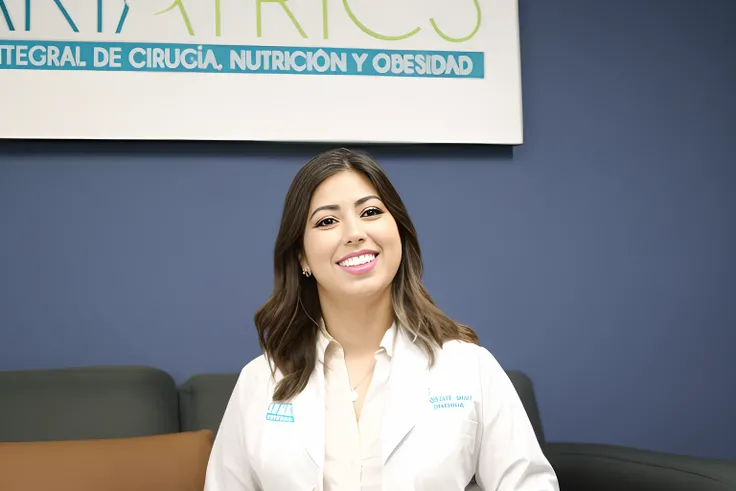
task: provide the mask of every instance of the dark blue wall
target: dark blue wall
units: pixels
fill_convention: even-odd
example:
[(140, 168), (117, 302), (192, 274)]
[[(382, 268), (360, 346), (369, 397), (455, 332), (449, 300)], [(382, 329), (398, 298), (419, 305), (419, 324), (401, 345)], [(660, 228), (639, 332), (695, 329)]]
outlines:
[[(534, 378), (549, 439), (619, 443), (667, 451), (736, 458), (736, 142), (736, 2), (730, 0), (525, 1), (521, 5), (526, 144), (516, 148), (373, 148), (402, 193), (419, 230), (427, 265), (426, 283), (442, 308), (459, 320), (472, 325), (506, 368), (523, 369)], [(258, 353), (251, 315), (269, 293), (272, 279), (270, 259), (284, 193), (296, 169), (322, 147), (248, 144), (3, 143), (0, 148), (0, 370), (94, 364), (151, 364), (169, 371), (179, 381), (197, 372), (236, 371)]]

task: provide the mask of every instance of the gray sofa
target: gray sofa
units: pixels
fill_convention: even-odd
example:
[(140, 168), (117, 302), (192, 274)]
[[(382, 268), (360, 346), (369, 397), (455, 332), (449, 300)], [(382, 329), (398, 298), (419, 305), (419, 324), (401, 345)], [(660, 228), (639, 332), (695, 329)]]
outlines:
[[(158, 369), (147, 367), (121, 367), (114, 366), (46, 370), (0, 371), (0, 442), (40, 442), (140, 437), (210, 429), (215, 434), (238, 374), (206, 374), (194, 376), (178, 387), (170, 375)], [(562, 491), (729, 491), (736, 490), (736, 462), (723, 461), (660, 453), (607, 445), (546, 442), (531, 380), (520, 371), (508, 371), (523, 402), (546, 454), (557, 471)]]

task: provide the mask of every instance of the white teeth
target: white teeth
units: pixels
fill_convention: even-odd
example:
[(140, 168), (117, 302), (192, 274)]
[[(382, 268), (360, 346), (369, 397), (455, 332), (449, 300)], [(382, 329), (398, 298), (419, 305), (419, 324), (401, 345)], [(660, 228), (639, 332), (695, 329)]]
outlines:
[(361, 265), (374, 261), (376, 256), (373, 254), (366, 254), (359, 256), (350, 258), (339, 263), (340, 266), (352, 267)]

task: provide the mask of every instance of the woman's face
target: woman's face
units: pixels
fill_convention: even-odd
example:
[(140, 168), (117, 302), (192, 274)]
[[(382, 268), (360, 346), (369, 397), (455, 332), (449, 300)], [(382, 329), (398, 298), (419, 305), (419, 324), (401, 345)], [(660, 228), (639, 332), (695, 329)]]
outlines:
[(362, 173), (347, 170), (334, 175), (324, 181), (314, 192), (310, 204), (308, 218), (304, 235), (304, 254), (300, 261), (302, 267), (310, 270), (318, 284), (319, 294), (333, 297), (369, 297), (386, 292), (398, 270), (402, 255), (401, 241), (397, 225), (393, 217), (378, 196), (378, 192)]

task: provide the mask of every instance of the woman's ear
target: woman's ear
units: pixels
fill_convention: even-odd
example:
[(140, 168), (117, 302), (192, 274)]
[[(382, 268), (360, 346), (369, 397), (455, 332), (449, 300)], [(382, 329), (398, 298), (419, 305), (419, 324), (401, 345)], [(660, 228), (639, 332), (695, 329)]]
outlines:
[(299, 262), (302, 270), (302, 274), (303, 274), (308, 277), (311, 275), (311, 270), (307, 261), (303, 254), (304, 253), (299, 253), (298, 258), (299, 258)]

